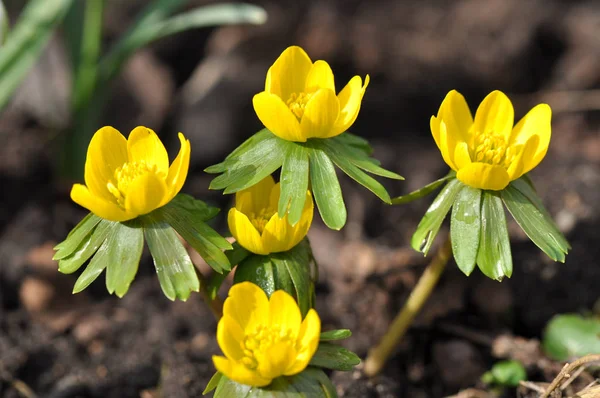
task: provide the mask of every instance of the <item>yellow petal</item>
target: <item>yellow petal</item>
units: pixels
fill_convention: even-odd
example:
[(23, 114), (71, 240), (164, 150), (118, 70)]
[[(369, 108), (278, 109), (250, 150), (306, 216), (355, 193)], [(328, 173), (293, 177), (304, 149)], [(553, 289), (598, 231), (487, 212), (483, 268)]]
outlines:
[(274, 207), (270, 205), (270, 198), (276, 185), (273, 177), (269, 175), (255, 185), (236, 193), (235, 200), (235, 208), (239, 211), (247, 215), (251, 213), (258, 214), (263, 209), (270, 207), (277, 208), (277, 203)]
[(305, 369), (312, 358), (318, 347), (321, 328), (321, 324), (320, 319), (317, 313), (314, 309), (310, 309), (301, 325), (297, 340), (296, 346), (298, 350), (296, 357), (296, 361), (283, 373), (286, 375), (293, 375), (299, 373)]
[(353, 124), (357, 117), (360, 109), (363, 96), (370, 81), (369, 75), (367, 75), (363, 86), (361, 76), (354, 76), (342, 90), (338, 95), (338, 99), (340, 106), (340, 113), (330, 136), (331, 137), (338, 135), (346, 131)]
[(473, 131), (480, 133), (488, 133), (492, 132), (496, 134), (500, 134), (508, 140), (513, 127), (514, 119), (514, 110), (512, 104), (506, 95), (500, 91), (492, 91), (482, 102), (478, 108), (475, 117)]
[(523, 159), (524, 161), (526, 172), (537, 166), (545, 156), (550, 142), (551, 134), (551, 118), (552, 114), (551, 109), (547, 104), (539, 104), (528, 112), (517, 124), (512, 131), (509, 143), (524, 144), (532, 135), (537, 135), (539, 139), (533, 155)]
[(247, 216), (235, 208), (231, 208), (228, 214), (228, 225), (232, 235), (241, 246), (253, 253), (263, 255), (270, 253), (264, 248), (261, 236), (256, 228), (252, 224)]
[(114, 171), (128, 161), (127, 146), (127, 141), (121, 133), (112, 127), (106, 126), (97, 131), (92, 138), (88, 148), (85, 166), (85, 182), (90, 191), (95, 195), (103, 198), (108, 201), (115, 199), (107, 188), (107, 183), (114, 178)]
[(224, 315), (219, 321), (217, 328), (217, 339), (219, 346), (227, 358), (235, 360), (239, 360), (245, 356), (241, 344), (245, 337), (244, 331), (238, 323), (229, 315)]
[(235, 361), (233, 361), (221, 356), (214, 356), (212, 357), (215, 368), (229, 379), (241, 384), (258, 387), (268, 386), (272, 380), (261, 377), (257, 372), (250, 370), (240, 363)]
[(164, 178), (166, 177), (169, 171), (169, 161), (167, 151), (157, 135), (153, 130), (143, 126), (138, 126), (131, 132), (127, 141), (128, 158), (130, 162), (144, 162), (149, 166), (155, 166), (158, 174)]
[(465, 184), (474, 188), (489, 190), (501, 190), (505, 188), (510, 181), (508, 173), (503, 167), (477, 162), (470, 164), (466, 167), (459, 170), (457, 174), (458, 179)]
[(455, 90), (451, 90), (446, 96), (443, 101), (438, 112), (437, 118), (445, 123), (449, 134), (458, 141), (470, 142), (469, 131), (474, 122), (470, 111), (465, 99), (460, 93)]
[(301, 136), (300, 123), (296, 117), (279, 96), (266, 92), (262, 92), (253, 96), (253, 106), (258, 117), (265, 127), (280, 138), (291, 141), (299, 141), (303, 142), (307, 140)]
[(296, 351), (294, 347), (287, 342), (278, 342), (268, 347), (264, 356), (259, 361), (258, 373), (265, 378), (273, 379), (280, 376), (294, 363), (296, 356)]
[(309, 57), (303, 49), (297, 46), (292, 46), (285, 49), (269, 70), (267, 74), (267, 80), (265, 86), (265, 91), (276, 95), (286, 101), (289, 99), (292, 93), (298, 94), (304, 91), (306, 79), (312, 66), (312, 62)]
[(338, 117), (340, 111), (340, 107), (338, 99), (333, 91), (329, 89), (319, 89), (311, 98), (306, 105), (300, 124), (303, 139), (316, 137), (319, 138), (327, 138), (331, 137), (334, 124)]
[(277, 213), (272, 216), (265, 226), (262, 236), (263, 246), (269, 253), (285, 251), (289, 250), (298, 244), (305, 237), (309, 230), (313, 219), (314, 209), (314, 205), (311, 194), (307, 191), (305, 203), (300, 220), (293, 228), (289, 223), (287, 214), (282, 220)]
[(531, 168), (527, 168), (530, 164), (535, 152), (539, 145), (539, 135), (532, 135), (524, 145), (517, 144), (512, 146), (517, 153), (507, 171), (509, 175), (510, 181), (516, 180), (524, 174), (531, 170), (535, 165)]
[(458, 172), (458, 169), (453, 161), (455, 148), (457, 143), (457, 137), (449, 134), (446, 126), (444, 121), (441, 121), (439, 127), (439, 148), (443, 158), (450, 168)]
[(155, 174), (153, 173), (146, 173), (136, 178), (130, 185), (125, 195), (125, 207), (128, 211), (139, 215), (143, 215), (149, 213), (159, 207), (167, 194), (167, 188), (164, 180)]
[(305, 85), (305, 92), (312, 92), (317, 90), (323, 88), (329, 89), (335, 93), (335, 89), (334, 76), (330, 66), (327, 62), (321, 60), (317, 60), (312, 66), (307, 77)]
[(126, 212), (122, 209), (114, 202), (108, 201), (101, 197), (95, 195), (85, 186), (81, 184), (74, 184), (71, 191), (71, 198), (74, 202), (87, 209), (99, 217), (112, 221), (120, 222), (135, 218), (138, 215)]
[(265, 292), (256, 285), (250, 282), (242, 282), (232, 286), (228, 294), (228, 298), (225, 300), (223, 312), (234, 319), (244, 331), (249, 331), (258, 324), (267, 325), (269, 317), (269, 301)]
[(186, 180), (189, 168), (191, 149), (190, 143), (181, 132), (178, 136), (181, 145), (179, 153), (169, 168), (168, 175), (166, 179), (166, 182), (169, 193), (168, 201), (177, 195), (182, 188)]
[(269, 300), (269, 309), (270, 319), (269, 324), (274, 325), (279, 325), (285, 329), (289, 329), (293, 334), (293, 339), (295, 340), (302, 321), (300, 310), (298, 305), (293, 297), (283, 290), (276, 290), (271, 296)]
[(468, 145), (466, 142), (457, 142), (454, 152), (454, 162), (457, 168), (457, 169), (461, 169), (467, 166), (472, 163), (469, 152)]

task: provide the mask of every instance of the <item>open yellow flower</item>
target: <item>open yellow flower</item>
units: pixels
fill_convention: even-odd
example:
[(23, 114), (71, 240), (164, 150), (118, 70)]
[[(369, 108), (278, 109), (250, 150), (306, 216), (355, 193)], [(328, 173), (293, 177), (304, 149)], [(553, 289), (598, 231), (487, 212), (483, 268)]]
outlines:
[(502, 190), (512, 181), (517, 179), (537, 166), (545, 156), (549, 145), (551, 134), (551, 108), (546, 104), (540, 104), (531, 109), (513, 128), (514, 112), (512, 104), (506, 95), (499, 91), (493, 91), (481, 103), (473, 119), (464, 97), (454, 89), (448, 93), (440, 107), (437, 117), (432, 116), (430, 123), (432, 134), (445, 162), (457, 173), (457, 178), (465, 184), (475, 188), (490, 190)]
[(268, 176), (260, 182), (249, 188), (236, 193), (235, 206), (228, 212), (228, 225), (233, 236), (242, 247), (256, 254), (265, 255), (270, 253), (287, 251), (297, 245), (306, 235), (312, 222), (314, 210), (314, 206), (311, 193), (307, 190), (305, 203), (300, 220), (294, 227), (289, 224), (287, 215), (280, 219), (277, 211), (280, 194), (280, 183), (275, 184), (272, 176)]
[(354, 122), (359, 112), (363, 96), (370, 79), (367, 75), (363, 86), (361, 76), (354, 76), (340, 93), (336, 96), (333, 72), (327, 62), (318, 59), (314, 64), (302, 48), (292, 45), (284, 51), (270, 68), (267, 73), (264, 91), (254, 96), (253, 101), (254, 108), (259, 118), (266, 128), (279, 137), (288, 141), (304, 142), (311, 138), (330, 138), (345, 132)]
[(85, 166), (85, 185), (74, 184), (71, 191), (72, 200), (102, 218), (113, 221), (125, 221), (150, 212), (166, 204), (177, 195), (184, 183), (187, 175), (190, 158), (190, 142), (179, 132), (181, 148), (176, 158), (170, 167), (167, 151), (154, 131), (148, 128), (140, 126), (135, 128), (127, 139), (118, 131), (112, 127), (107, 126), (98, 130), (93, 137), (88, 148)]
[(217, 326), (217, 341), (225, 356), (213, 356), (213, 361), (217, 370), (232, 380), (242, 384), (260, 387), (269, 385), (273, 379), (283, 375), (289, 376), (302, 372), (307, 366), (318, 347), (320, 334), (320, 318), (314, 309), (309, 310), (303, 321), (300, 310), (295, 300), (289, 294), (282, 290), (275, 291), (269, 299), (264, 291), (250, 282), (242, 282), (232, 287), (224, 304), (223, 316)]

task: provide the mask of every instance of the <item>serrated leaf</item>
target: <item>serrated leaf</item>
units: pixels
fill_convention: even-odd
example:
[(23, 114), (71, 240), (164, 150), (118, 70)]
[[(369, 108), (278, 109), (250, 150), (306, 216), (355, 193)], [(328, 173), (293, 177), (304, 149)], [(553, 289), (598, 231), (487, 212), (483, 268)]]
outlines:
[(477, 259), (477, 265), (484, 274), (490, 278), (500, 281), (505, 276), (510, 277), (512, 274), (512, 261), (511, 250), (503, 205), (501, 200), (499, 194), (494, 191), (482, 191), (481, 228), (481, 239)]
[(330, 228), (335, 230), (339, 230), (345, 225), (347, 216), (346, 210), (341, 189), (333, 164), (323, 150), (318, 148), (313, 148), (309, 153), (311, 182), (313, 194), (320, 214), (325, 224)]
[(347, 371), (351, 370), (360, 363), (360, 358), (352, 352), (340, 346), (324, 342), (325, 343), (320, 343), (317, 350), (309, 364), (313, 366), (335, 370), (343, 371)]
[[(545, 253), (555, 261), (565, 262), (565, 256), (568, 252), (570, 248), (569, 244), (544, 208), (539, 208), (541, 201), (537, 196), (531, 186), (525, 182), (518, 182), (516, 181), (512, 183), (501, 192), (501, 196), (506, 206), (513, 217), (530, 239)], [(533, 200), (529, 198), (536, 196)]]
[(312, 306), (312, 292), (310, 276), (310, 258), (306, 242), (302, 242), (289, 251), (280, 253), (274, 253), (270, 255), (272, 263), (277, 267), (278, 274), (287, 274), (293, 286), (293, 293), (291, 293), (297, 300), (303, 318)]
[(554, 316), (547, 325), (544, 332), (543, 341), (544, 351), (552, 358), (558, 361), (564, 361), (589, 354), (595, 354), (600, 353), (600, 318), (591, 317), (587, 318), (577, 314), (563, 314)]
[(454, 202), (459, 192), (464, 185), (456, 179), (452, 179), (446, 184), (433, 202), (420, 222), (416, 230), (411, 239), (411, 245), (414, 249), (427, 255), (428, 252), (446, 216)]
[(323, 332), (320, 335), (320, 341), (333, 341), (345, 339), (351, 337), (352, 334), (350, 330), (346, 329), (340, 329), (338, 330), (334, 330)]
[(437, 189), (441, 186), (446, 182), (456, 177), (456, 173), (454, 171), (450, 171), (450, 173), (444, 177), (437, 180), (417, 190), (405, 195), (397, 197), (392, 199), (392, 204), (396, 205), (409, 203), (415, 200), (419, 199), (428, 195)]
[(269, 175), (282, 166), (288, 146), (291, 145), (288, 141), (283, 140), (270, 133), (270, 136), (259, 141), (251, 146), (244, 146), (244, 150), (237, 153), (235, 157), (227, 158), (224, 163), (225, 169), (222, 174), (216, 177), (210, 184), (209, 189), (224, 189), (224, 194), (234, 193), (247, 188), (257, 183)]
[(87, 214), (68, 234), (66, 239), (54, 247), (55, 253), (52, 259), (55, 260), (59, 260), (70, 255), (76, 251), (86, 237), (91, 233), (101, 220), (102, 219), (91, 213)]
[(481, 190), (474, 188), (465, 185), (459, 193), (452, 207), (450, 236), (454, 258), (459, 268), (465, 275), (469, 276), (472, 272), (476, 265), (477, 255), (480, 241), (481, 221)]
[(149, 222), (146, 221), (144, 225), (144, 234), (153, 259), (158, 278), (162, 289), (165, 296), (171, 300), (179, 299), (186, 301), (192, 291), (199, 292), (200, 284), (194, 266), (185, 248), (180, 241), (174, 230), (166, 223), (161, 221)]
[(309, 164), (308, 153), (304, 146), (296, 143), (288, 145), (287, 152), (283, 161), (280, 181), (281, 193), (278, 204), (278, 214), (282, 219), (288, 212), (288, 222), (293, 226), (297, 224), (300, 220), (305, 203), (309, 177)]
[(61, 273), (68, 274), (75, 272), (94, 254), (105, 240), (115, 225), (115, 223), (107, 220), (101, 220), (99, 224), (94, 229), (87, 239), (84, 240), (74, 253), (69, 256), (59, 260), (59, 270)]
[(117, 227), (113, 230), (111, 243), (108, 249), (108, 260), (106, 278), (106, 286), (109, 293), (115, 293), (120, 299), (124, 296), (128, 290), (131, 283), (134, 279), (138, 269), (142, 253), (144, 240), (143, 230), (138, 222), (134, 220), (126, 223), (119, 223)]

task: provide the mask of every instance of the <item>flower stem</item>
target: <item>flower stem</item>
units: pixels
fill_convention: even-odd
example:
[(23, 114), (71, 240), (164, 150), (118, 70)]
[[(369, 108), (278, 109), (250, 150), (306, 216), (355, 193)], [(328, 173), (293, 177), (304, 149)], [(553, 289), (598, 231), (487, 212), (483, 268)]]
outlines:
[(450, 239), (449, 236), (429, 264), (411, 293), (403, 307), (395, 318), (387, 331), (377, 346), (371, 349), (365, 361), (365, 366), (364, 371), (369, 376), (373, 376), (379, 373), (392, 352), (406, 332), (415, 317), (431, 294), (452, 254)]
[(219, 297), (217, 296), (213, 299), (207, 289), (208, 282), (207, 280), (199, 269), (197, 269), (197, 272), (200, 283), (200, 293), (202, 297), (209, 307), (214, 316), (217, 321), (219, 321), (223, 315), (223, 303)]

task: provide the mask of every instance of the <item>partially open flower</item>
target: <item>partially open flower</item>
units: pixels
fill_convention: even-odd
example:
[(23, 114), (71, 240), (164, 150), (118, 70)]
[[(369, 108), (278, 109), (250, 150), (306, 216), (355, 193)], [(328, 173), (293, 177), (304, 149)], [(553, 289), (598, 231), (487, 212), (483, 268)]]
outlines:
[(260, 387), (269, 385), (272, 380), (280, 376), (289, 376), (302, 372), (307, 366), (318, 347), (320, 332), (320, 318), (314, 309), (309, 310), (304, 320), (302, 320), (300, 310), (296, 302), (289, 294), (282, 290), (275, 291), (269, 299), (264, 291), (251, 282), (243, 282), (233, 286), (224, 304), (223, 316), (217, 326), (217, 341), (225, 356), (212, 356), (216, 369), (232, 380), (242, 384)]
[(310, 138), (330, 138), (345, 132), (354, 122), (359, 112), (363, 96), (370, 79), (367, 74), (364, 85), (360, 76), (354, 76), (340, 93), (336, 95), (333, 72), (327, 62), (319, 60), (314, 63), (302, 48), (293, 45), (284, 51), (271, 67), (267, 74), (264, 91), (254, 96), (253, 101), (254, 108), (260, 120), (272, 133), (285, 140), (303, 142)]
[(482, 102), (477, 110), (474, 121), (463, 95), (454, 90), (449, 92), (440, 107), (437, 117), (432, 116), (430, 125), (432, 133), (446, 163), (457, 172), (457, 177), (461, 182), (474, 188), (489, 190), (502, 190), (512, 181), (517, 179), (537, 166), (545, 156), (549, 145), (551, 133), (551, 108), (546, 104), (538, 104), (514, 126), (514, 112), (512, 104), (505, 94), (499, 91), (493, 91)]
[(88, 148), (85, 166), (85, 185), (74, 184), (71, 191), (71, 199), (103, 219), (120, 222), (133, 219), (163, 206), (173, 199), (181, 189), (187, 176), (190, 157), (190, 142), (179, 132), (181, 147), (180, 152), (170, 167), (167, 151), (154, 131), (148, 128), (140, 126), (135, 128), (126, 139), (117, 129), (107, 126), (98, 130), (93, 137)]
[(310, 191), (306, 191), (306, 199), (300, 220), (294, 227), (289, 224), (287, 215), (280, 219), (278, 213), (278, 205), (280, 194), (280, 183), (276, 184), (270, 175), (260, 182), (249, 188), (236, 193), (235, 206), (228, 212), (228, 222), (231, 233), (242, 247), (256, 254), (263, 255), (290, 250), (300, 242), (306, 235), (312, 222), (314, 210), (314, 205)]

